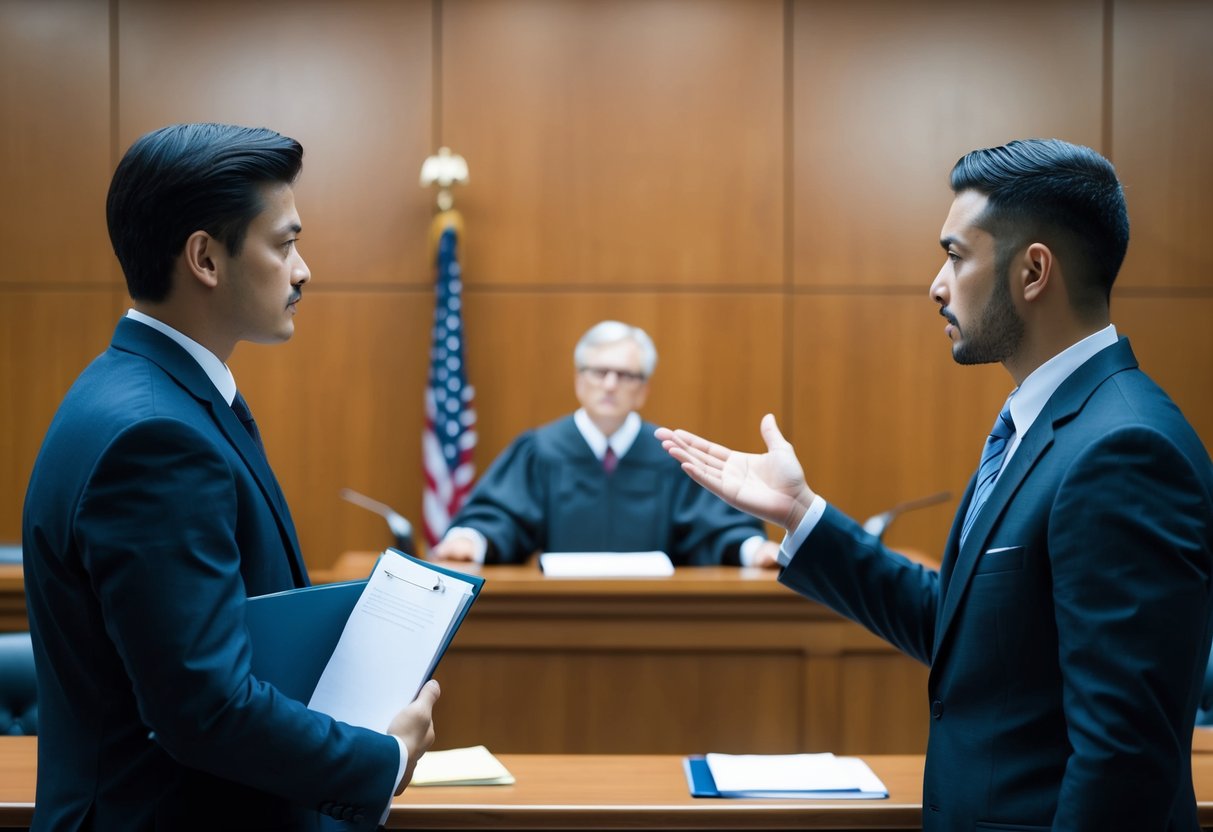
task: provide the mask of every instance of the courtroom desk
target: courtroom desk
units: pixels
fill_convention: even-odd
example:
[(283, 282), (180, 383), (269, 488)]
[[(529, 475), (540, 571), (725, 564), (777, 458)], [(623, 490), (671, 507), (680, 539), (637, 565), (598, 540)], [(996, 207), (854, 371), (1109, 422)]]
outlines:
[(24, 593), (23, 568), (21, 564), (0, 563), (0, 632), (9, 632), (29, 630)]
[[(487, 581), (436, 673), (444, 691), (434, 713), (439, 748), (485, 745), (495, 753), (588, 754), (788, 753), (827, 750), (845, 754), (923, 753), (928, 725), (926, 669), (855, 624), (777, 584), (774, 570), (689, 566), (664, 579), (546, 579), (535, 564), (467, 566)], [(342, 557), (328, 576), (332, 581), (367, 577), (376, 556), (352, 552)]]
[[(512, 786), (454, 787), (411, 787), (394, 800), (386, 828), (424, 830), (451, 829), (785, 829), (826, 830), (921, 829), (921, 755), (869, 755), (864, 758), (890, 791), (889, 799), (874, 801), (802, 801), (697, 799), (689, 797), (678, 756), (589, 755), (581, 756), (500, 754), (500, 759), (518, 781)], [(0, 737), (0, 829), (27, 829), (33, 815), (36, 763), (36, 737)], [(1213, 754), (1193, 754), (1193, 774), (1201, 828), (1213, 831)]]

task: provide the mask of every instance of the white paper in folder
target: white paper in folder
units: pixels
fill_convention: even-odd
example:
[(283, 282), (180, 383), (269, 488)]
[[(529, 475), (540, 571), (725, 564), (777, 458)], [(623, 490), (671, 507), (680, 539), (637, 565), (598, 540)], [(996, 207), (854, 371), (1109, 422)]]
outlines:
[(474, 596), (476, 578), (454, 576), (389, 550), (380, 557), (367, 585), (349, 617), (339, 641), (320, 678), (308, 706), (347, 723), (383, 732), (398, 711), (412, 701), (430, 676)]

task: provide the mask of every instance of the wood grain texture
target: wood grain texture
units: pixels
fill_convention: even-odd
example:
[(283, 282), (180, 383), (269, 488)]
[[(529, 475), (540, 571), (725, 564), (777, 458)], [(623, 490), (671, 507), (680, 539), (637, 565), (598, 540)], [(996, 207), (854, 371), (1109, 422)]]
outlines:
[(62, 284), (109, 285), (117, 279), (105, 224), (104, 203), (110, 175), (110, 140), (108, 11), (105, 2), (14, 0), (0, 4), (0, 103), (0, 235), (0, 286), (17, 283), (26, 287)]
[(797, 0), (793, 6), (792, 78), (793, 190), (792, 265), (796, 284), (836, 288), (924, 286), (941, 264), (938, 233), (951, 199), (947, 176), (956, 160), (970, 150), (1036, 136), (1054, 136), (1099, 148), (1101, 136), (1102, 2), (1095, 0), (1058, 4), (1040, 0), (1014, 4), (937, 0), (928, 7), (888, 0), (843, 4), (822, 0)]
[(1213, 43), (1213, 4), (1188, 0), (1170, 0), (1164, 3), (1118, 0), (1112, 4), (1114, 28), (1111, 82), (1111, 157), (1124, 184), (1131, 218), (1131, 242), (1120, 282), (1123, 287), (1162, 289), (1200, 289), (1206, 298), (1213, 292), (1213, 250), (1209, 245), (1209, 232), (1213, 225), (1213, 158), (1208, 151), (1213, 140)]
[(19, 541), (21, 536), (21, 513), (30, 474), (47, 429), (67, 390), (87, 365), (108, 346), (122, 306), (118, 290), (99, 285), (94, 288), (51, 290), (12, 288), (0, 290), (0, 390), (5, 391), (5, 401), (0, 410), (0, 541)]
[[(436, 714), (440, 748), (484, 744), (495, 751), (531, 753), (702, 753), (705, 749), (738, 753), (785, 753), (830, 750), (841, 753), (908, 753), (925, 751), (927, 727), (926, 668), (903, 656), (865, 630), (778, 584), (773, 571), (724, 567), (681, 568), (669, 579), (638, 580), (548, 579), (533, 564), (470, 567), (485, 578), (485, 585), (435, 675), (444, 688)], [(348, 553), (327, 577), (341, 581), (369, 574), (374, 555)]]
[(271, 0), (249, 4), (232, 0), (203, 3), (164, 3), (153, 0), (119, 0), (120, 71), (117, 90), (119, 133), (122, 150), (146, 131), (176, 122), (216, 121), (269, 127), (302, 142), (305, 154), (304, 170), (297, 187), (297, 204), (304, 227), (301, 246), (316, 279), (330, 284), (427, 285), (432, 281), (428, 235), (433, 195), (417, 186), (421, 163), (432, 151), (432, 4), (361, 0), (334, 4)]
[(472, 185), (456, 193), (473, 231), (466, 258), (468, 283), (564, 285), (719, 284), (773, 285), (781, 282), (783, 265), (783, 8), (778, 1), (676, 3), (447, 0), (442, 11), (442, 139), (470, 160)]

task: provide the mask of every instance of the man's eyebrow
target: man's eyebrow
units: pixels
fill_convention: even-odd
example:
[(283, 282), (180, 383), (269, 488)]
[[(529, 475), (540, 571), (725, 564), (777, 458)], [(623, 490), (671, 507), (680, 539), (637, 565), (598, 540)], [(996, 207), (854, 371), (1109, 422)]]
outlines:
[(961, 243), (959, 239), (953, 236), (948, 236), (940, 239), (940, 246), (946, 251), (953, 247), (964, 250), (965, 246)]
[(295, 234), (301, 233), (302, 227), (300, 223), (296, 222), (292, 222), (283, 226), (280, 230), (280, 232), (286, 232), (288, 231)]

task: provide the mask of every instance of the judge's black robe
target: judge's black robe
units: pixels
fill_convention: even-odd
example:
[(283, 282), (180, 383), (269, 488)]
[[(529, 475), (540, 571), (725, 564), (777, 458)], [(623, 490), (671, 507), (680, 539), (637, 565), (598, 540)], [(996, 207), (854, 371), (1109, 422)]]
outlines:
[(537, 551), (665, 551), (676, 565), (738, 564), (741, 542), (764, 531), (760, 521), (731, 507), (686, 476), (653, 435), (655, 426), (644, 421), (637, 439), (608, 476), (569, 416), (520, 435), (491, 465), (451, 524), (479, 530), (489, 542), (485, 562), (518, 563)]

